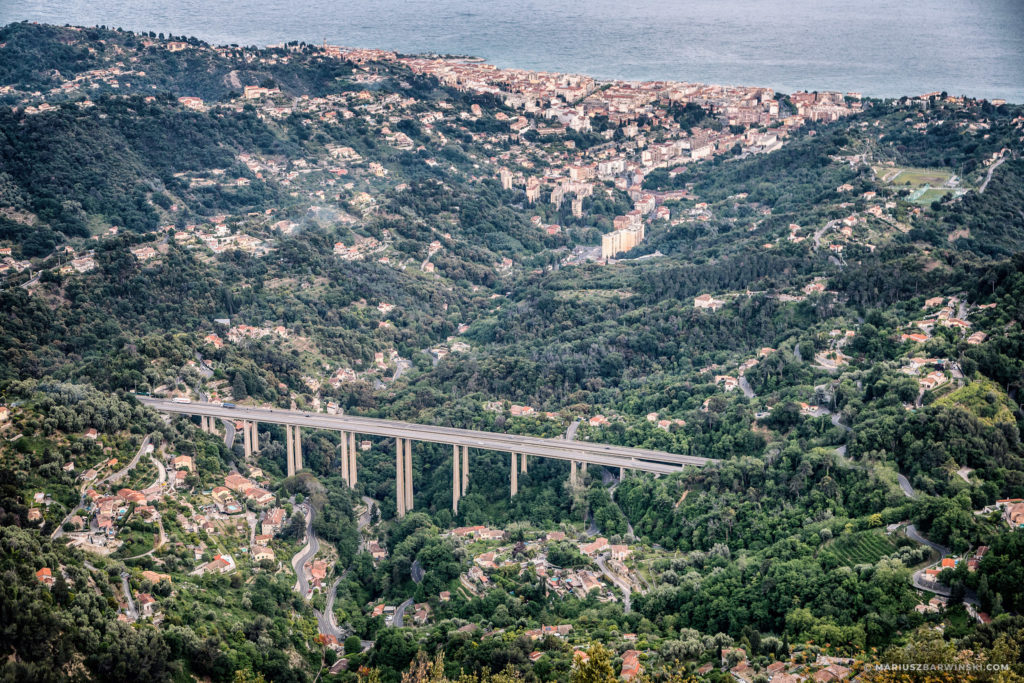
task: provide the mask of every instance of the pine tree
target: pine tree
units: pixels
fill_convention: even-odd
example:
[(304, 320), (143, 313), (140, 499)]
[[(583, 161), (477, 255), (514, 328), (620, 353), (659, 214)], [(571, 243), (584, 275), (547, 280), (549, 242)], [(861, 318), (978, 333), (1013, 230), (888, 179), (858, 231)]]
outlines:
[(617, 677), (611, 663), (611, 654), (602, 644), (596, 643), (587, 652), (588, 657), (587, 661), (578, 661), (571, 675), (570, 683), (616, 683)]
[(246, 398), (248, 395), (244, 379), (241, 375), (241, 373), (236, 372), (232, 381), (232, 395), (234, 399), (238, 400)]

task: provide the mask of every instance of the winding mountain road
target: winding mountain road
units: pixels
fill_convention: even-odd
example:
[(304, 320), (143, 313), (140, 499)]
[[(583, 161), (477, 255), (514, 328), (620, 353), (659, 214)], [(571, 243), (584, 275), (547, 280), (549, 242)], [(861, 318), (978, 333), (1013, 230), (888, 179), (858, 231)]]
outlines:
[[(938, 582), (927, 579), (923, 569), (912, 573), (912, 583), (915, 588), (949, 598), (953, 594), (950, 588)], [(926, 538), (919, 532), (913, 524), (908, 524), (906, 528), (906, 536), (916, 542), (926, 546), (939, 553), (940, 557), (946, 557), (952, 554), (950, 549)], [(898, 481), (905, 496), (912, 499), (916, 497), (916, 493), (913, 489), (908, 479), (903, 474), (897, 474)], [(977, 606), (979, 602), (976, 595), (973, 591), (967, 590), (963, 601), (972, 605)]]
[(906, 497), (912, 499), (916, 497), (916, 495), (908, 479), (903, 475), (898, 473), (897, 476), (898, 482), (901, 489)]
[(978, 190), (978, 194), (983, 194), (989, 183), (992, 177), (994, 170), (1004, 163), (1007, 157), (1004, 156), (999, 159), (990, 166), (987, 172), (984, 180)]
[(313, 510), (310, 506), (301, 505), (303, 512), (306, 516), (306, 545), (292, 558), (292, 566), (297, 576), (297, 580), (294, 589), (300, 593), (304, 599), (308, 599), (311, 590), (304, 569), (305, 563), (314, 557), (319, 550), (320, 544), (312, 529), (313, 519)]
[(413, 599), (409, 598), (398, 606), (395, 612), (392, 624), (393, 627), (398, 628), (402, 628), (404, 625), (404, 614), (407, 608), (413, 604)]
[(318, 624), (319, 632), (323, 634), (332, 636), (340, 642), (346, 637), (345, 633), (336, 625), (334, 618), (334, 605), (336, 598), (338, 586), (348, 571), (347, 568), (344, 573), (336, 578), (329, 588), (324, 612), (321, 612), (314, 608), (313, 611)]

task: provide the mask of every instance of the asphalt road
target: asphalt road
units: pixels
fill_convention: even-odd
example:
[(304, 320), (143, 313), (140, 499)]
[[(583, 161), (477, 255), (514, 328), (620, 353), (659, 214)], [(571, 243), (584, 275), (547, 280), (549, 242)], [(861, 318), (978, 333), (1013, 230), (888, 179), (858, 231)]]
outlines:
[(835, 426), (840, 428), (846, 432), (850, 432), (853, 430), (848, 426), (841, 422), (841, 413), (833, 413), (831, 419), (831, 423)]
[(126, 601), (127, 604), (126, 613), (129, 619), (134, 620), (138, 619), (138, 614), (131, 592), (128, 580), (128, 575), (126, 572), (121, 574), (122, 586)]
[(665, 474), (676, 472), (684, 465), (704, 466), (715, 461), (708, 458), (574, 440), (571, 446), (564, 439), (551, 439), (409, 423), (399, 421), (360, 417), (241, 406), (230, 408), (207, 403), (176, 403), (168, 400), (139, 396), (140, 402), (162, 412), (192, 415), (209, 415), (219, 418), (242, 418), (281, 424), (290, 424), (314, 428), (410, 439), (436, 443), (465, 445), (474, 448), (504, 452), (516, 452), (555, 459), (584, 461), (597, 465), (624, 467)]
[(396, 363), (396, 368), (391, 381), (396, 381), (407, 371), (413, 366), (410, 360), (399, 358)]
[(344, 640), (346, 634), (338, 628), (333, 619), (334, 603), (336, 599), (337, 589), (344, 575), (337, 577), (330, 587), (328, 594), (324, 612), (314, 609), (313, 610), (315, 616), (318, 624), (319, 632), (323, 634), (330, 635), (340, 641)]
[(631, 588), (616, 575), (608, 569), (602, 556), (596, 556), (595, 561), (602, 572), (613, 584), (619, 588), (623, 595), (623, 610), (626, 614), (631, 611)]
[(996, 168), (1006, 161), (1006, 156), (1000, 158), (990, 166), (983, 181), (978, 190), (978, 194), (983, 194), (987, 188), (988, 185)]
[[(924, 570), (913, 572), (912, 583), (915, 588), (948, 597), (952, 594), (947, 586), (937, 582), (926, 580)], [(906, 536), (916, 542), (926, 546), (939, 553), (940, 557), (945, 557), (951, 554), (950, 549), (931, 541), (918, 532), (914, 524), (909, 524), (906, 528)], [(912, 499), (916, 495), (910, 483), (904, 475), (898, 473), (898, 481), (905, 496)], [(976, 597), (972, 592), (965, 596), (964, 601), (975, 605), (979, 604)]]
[(928, 546), (937, 552), (943, 557), (950, 555), (951, 553), (950, 549), (933, 542), (929, 540), (919, 533), (913, 524), (909, 524), (906, 528), (906, 535), (912, 540), (918, 543)]
[(905, 496), (912, 499), (916, 497), (916, 495), (909, 481), (905, 476), (901, 474), (897, 474), (898, 483), (902, 490)]
[[(926, 580), (923, 570), (914, 573), (912, 577), (912, 584), (917, 589), (922, 590), (946, 597), (950, 597), (952, 593), (949, 587), (937, 582)], [(968, 589), (964, 596), (963, 601), (977, 607), (980, 603), (975, 592)]]
[[(341, 641), (347, 636), (346, 632), (337, 626), (334, 616), (334, 604), (336, 600), (337, 590), (340, 583), (348, 573), (349, 567), (344, 572), (336, 578), (329, 588), (324, 612), (313, 609), (321, 633), (331, 635)], [(361, 498), (367, 507), (357, 521), (357, 526), (360, 531), (370, 523), (370, 511), (371, 505), (380, 503), (366, 495)], [(362, 641), (362, 647), (365, 649), (374, 643), (371, 641)], [(363, 540), (361, 532), (359, 550), (363, 550)]]
[[(363, 528), (369, 525), (371, 520), (371, 510), (374, 505), (376, 505), (379, 511), (380, 502), (368, 496), (362, 496), (362, 500), (366, 507), (365, 509), (357, 521), (357, 529), (361, 532)], [(363, 538), (360, 532), (360, 551), (363, 549)]]
[(132, 470), (136, 466), (149, 445), (151, 440), (151, 435), (147, 435), (144, 439), (139, 449), (131, 461), (123, 468), (117, 472), (110, 475), (97, 483), (97, 485), (102, 485), (110, 483), (117, 483)]
[(396, 628), (402, 628), (404, 625), (404, 614), (407, 608), (413, 604), (413, 600), (411, 597), (399, 605), (396, 609), (393, 620), (392, 626)]
[(196, 352), (195, 357), (198, 362), (198, 371), (200, 375), (207, 379), (213, 377), (214, 373), (205, 363), (202, 355), (198, 352)]
[(821, 238), (824, 233), (833, 228), (841, 222), (838, 220), (834, 220), (828, 222), (825, 226), (815, 231), (813, 237), (816, 249), (821, 247)]
[(309, 597), (310, 587), (303, 568), (306, 562), (316, 555), (320, 546), (319, 540), (312, 531), (313, 517), (313, 511), (311, 507), (304, 505), (302, 510), (306, 516), (306, 529), (307, 545), (292, 558), (292, 565), (297, 577), (296, 590), (305, 598)]

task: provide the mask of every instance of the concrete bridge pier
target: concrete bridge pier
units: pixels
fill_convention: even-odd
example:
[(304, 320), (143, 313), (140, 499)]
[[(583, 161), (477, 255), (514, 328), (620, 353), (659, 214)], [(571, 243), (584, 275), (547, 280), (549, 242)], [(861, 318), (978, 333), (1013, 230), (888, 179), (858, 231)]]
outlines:
[(253, 453), (260, 453), (259, 440), (258, 424), (256, 421), (252, 421), (249, 423), (251, 431), (251, 437), (252, 449)]
[(294, 450), (292, 438), (291, 425), (285, 425), (286, 437), (286, 460), (287, 476), (291, 477), (295, 475), (294, 458)]
[(406, 510), (405, 504), (406, 500), (404, 489), (405, 488), (404, 459), (404, 439), (397, 437), (396, 440), (396, 498), (397, 516), (400, 518), (404, 517)]
[(405, 465), (404, 470), (405, 480), (405, 484), (403, 488), (405, 496), (406, 506), (405, 508), (407, 512), (412, 511), (414, 504), (412, 470), (412, 456), (411, 451), (412, 439), (404, 439), (405, 451)]
[(510, 478), (511, 480), (510, 497), (514, 497), (518, 491), (518, 481), (517, 476), (518, 476), (517, 453), (513, 452), (510, 454), (511, 458)]
[(340, 457), (341, 475), (344, 482), (350, 486), (351, 486), (349, 467), (348, 440), (348, 436), (346, 432), (342, 431), (340, 433)]
[(521, 467), (520, 471), (524, 474), (527, 473), (528, 468), (527, 467), (527, 456), (524, 452), (520, 454), (521, 462)]
[(460, 446), (453, 444), (452, 477), (452, 509), (453, 515), (458, 515), (458, 504), (460, 496)]
[(300, 426), (286, 425), (287, 476), (294, 476), (298, 471), (302, 469), (301, 434)]
[(252, 433), (251, 424), (247, 421), (242, 421), (242, 433), (244, 449), (244, 457), (246, 461), (249, 461), (253, 453), (252, 444)]
[(570, 485), (574, 488), (578, 486), (577, 465), (577, 461), (573, 460), (569, 462), (571, 463), (570, 472)]
[(357, 468), (357, 452), (355, 434), (354, 432), (348, 432), (349, 445), (348, 445), (350, 486), (355, 487), (358, 481)]
[(469, 471), (468, 446), (461, 446), (462, 454), (461, 481), (461, 491), (460, 498), (466, 495), (469, 481)]

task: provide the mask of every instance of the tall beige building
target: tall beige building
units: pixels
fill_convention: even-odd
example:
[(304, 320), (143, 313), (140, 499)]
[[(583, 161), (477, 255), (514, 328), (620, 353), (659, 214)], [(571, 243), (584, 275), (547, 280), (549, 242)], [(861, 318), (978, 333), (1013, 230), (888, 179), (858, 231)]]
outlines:
[(645, 235), (645, 231), (643, 223), (639, 223), (615, 230), (602, 236), (602, 258), (607, 259), (632, 249), (643, 241)]

